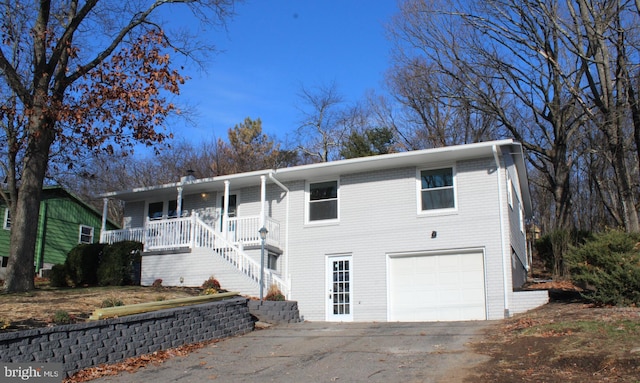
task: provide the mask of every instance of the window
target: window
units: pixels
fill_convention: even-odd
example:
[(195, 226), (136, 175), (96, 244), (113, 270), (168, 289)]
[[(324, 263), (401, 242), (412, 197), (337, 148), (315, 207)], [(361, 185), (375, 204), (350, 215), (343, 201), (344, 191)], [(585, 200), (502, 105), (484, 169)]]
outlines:
[(420, 199), (421, 203), (420, 210), (425, 211), (440, 209), (455, 209), (454, 176), (452, 167), (442, 169), (433, 169), (420, 171)]
[[(165, 218), (178, 218), (178, 211), (177, 200), (170, 200), (168, 201), (153, 202), (148, 204), (148, 215), (149, 219), (153, 220)], [(182, 205), (184, 208), (184, 200)]]
[(93, 243), (93, 240), (94, 228), (90, 226), (80, 225), (79, 232), (79, 243), (84, 244), (89, 244)]
[(333, 220), (338, 219), (338, 181), (326, 181), (328, 182), (312, 183), (309, 184), (308, 219), (310, 221)]
[(163, 202), (155, 202), (153, 203), (149, 203), (148, 210), (148, 217), (153, 220), (154, 219), (161, 219), (163, 215)]
[(1, 265), (2, 268), (6, 268), (8, 265), (8, 261), (9, 257), (5, 256), (2, 256)]
[(9, 208), (6, 208), (5, 210), (3, 228), (6, 230), (10, 230), (11, 226), (11, 223), (10, 212)]
[(268, 255), (267, 268), (273, 270), (277, 270), (278, 254), (272, 252), (268, 252)]

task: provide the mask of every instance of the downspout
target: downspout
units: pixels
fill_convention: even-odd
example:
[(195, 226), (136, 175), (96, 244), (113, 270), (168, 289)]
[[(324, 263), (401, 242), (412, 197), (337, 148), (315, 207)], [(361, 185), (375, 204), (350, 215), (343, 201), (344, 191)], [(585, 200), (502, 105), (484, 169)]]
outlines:
[(265, 207), (266, 201), (266, 176), (262, 175), (261, 177), (260, 175), (261, 183), (261, 199), (260, 220), (260, 228), (265, 227), (266, 221), (266, 211)]
[(286, 225), (285, 234), (284, 264), (284, 275), (286, 279), (288, 286), (287, 299), (291, 299), (291, 281), (289, 273), (289, 223), (290, 201), (290, 191), (287, 187), (274, 177), (272, 170), (269, 174), (269, 178), (278, 186), (285, 191), (287, 200), (286, 199), (285, 218), (285, 227)]
[(497, 168), (496, 169), (498, 185), (499, 207), (500, 235), (501, 240), (502, 262), (503, 275), (504, 293), (504, 317), (509, 318), (509, 297), (510, 291), (508, 281), (508, 273), (507, 264), (510, 264), (510, 259), (507, 263), (507, 253), (505, 250), (504, 225), (503, 196), (501, 173), (501, 169), (497, 146), (493, 144), (492, 149)]
[(229, 217), (228, 213), (229, 201), (229, 193), (230, 181), (226, 180), (224, 182), (224, 191), (223, 208), (223, 219), (221, 231), (225, 239), (228, 239), (228, 223)]

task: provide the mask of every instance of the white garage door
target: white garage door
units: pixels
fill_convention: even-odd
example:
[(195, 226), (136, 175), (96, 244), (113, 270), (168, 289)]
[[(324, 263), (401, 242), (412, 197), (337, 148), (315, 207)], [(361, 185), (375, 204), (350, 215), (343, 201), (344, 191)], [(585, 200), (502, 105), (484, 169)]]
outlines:
[(486, 319), (483, 254), (479, 252), (472, 253), (425, 255), (397, 256), (389, 258), (389, 321), (445, 321), (482, 320)]

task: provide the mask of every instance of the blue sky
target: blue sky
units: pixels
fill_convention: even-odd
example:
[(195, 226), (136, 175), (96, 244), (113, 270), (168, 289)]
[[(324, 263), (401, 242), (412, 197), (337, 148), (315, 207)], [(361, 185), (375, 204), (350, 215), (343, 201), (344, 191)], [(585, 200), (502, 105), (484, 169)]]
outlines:
[(170, 128), (178, 140), (183, 139), (195, 141), (212, 137), (226, 138), (227, 130), (248, 117), (262, 120), (264, 132), (283, 140), (289, 135), (291, 140), (302, 114), (296, 107), (302, 105), (298, 93), (301, 86), (314, 87), (334, 82), (347, 103), (361, 100), (369, 89), (379, 92), (383, 89), (384, 73), (389, 66), (390, 45), (385, 36), (384, 26), (397, 11), (395, 0), (372, 1), (352, 0), (250, 0), (236, 7), (237, 15), (228, 24), (227, 31), (212, 35), (213, 42), (222, 51), (211, 58), (206, 74), (190, 69), (187, 74), (193, 78), (183, 86), (178, 103), (189, 103), (196, 110), (195, 127), (180, 122)]

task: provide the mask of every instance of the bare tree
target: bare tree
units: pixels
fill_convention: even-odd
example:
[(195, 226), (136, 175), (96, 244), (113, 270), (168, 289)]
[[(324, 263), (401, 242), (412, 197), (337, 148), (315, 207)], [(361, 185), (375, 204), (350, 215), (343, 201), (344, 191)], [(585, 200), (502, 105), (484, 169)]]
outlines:
[(211, 25), (223, 22), (232, 12), (233, 0), (181, 0), (167, 1), (73, 0), (61, 2), (4, 0), (0, 2), (3, 43), (0, 49), (0, 93), (3, 97), (0, 114), (7, 149), (2, 159), (2, 169), (8, 179), (7, 192), (2, 191), (2, 196), (9, 205), (12, 220), (10, 254), (5, 289), (10, 292), (33, 290), (33, 267), (37, 218), (42, 187), (50, 164), (51, 152), (75, 154), (79, 150), (103, 150), (112, 154), (117, 146), (133, 147), (137, 143), (151, 146), (165, 142), (171, 135), (159, 130), (166, 118), (178, 109), (166, 96), (177, 94), (184, 79), (171, 65), (170, 54), (183, 54), (194, 58), (198, 47), (210, 48), (210, 44), (195, 36), (173, 35), (162, 29), (158, 10), (181, 3), (203, 22)]
[(310, 157), (316, 162), (327, 162), (338, 158), (341, 141), (347, 132), (344, 122), (343, 98), (339, 93), (336, 83), (312, 88), (301, 87), (299, 95), (304, 107), (300, 108), (302, 115), (302, 120), (296, 132), (301, 152)]

